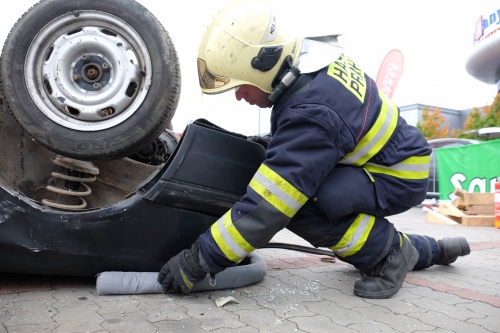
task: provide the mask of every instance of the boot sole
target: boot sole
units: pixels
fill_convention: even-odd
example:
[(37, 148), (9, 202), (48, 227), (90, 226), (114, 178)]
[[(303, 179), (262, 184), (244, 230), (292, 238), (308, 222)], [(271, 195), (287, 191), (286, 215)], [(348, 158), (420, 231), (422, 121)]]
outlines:
[[(394, 288), (385, 291), (375, 292), (369, 292), (357, 290), (355, 287), (353, 290), (355, 295), (361, 297), (371, 299), (384, 299), (389, 298), (396, 294), (401, 288), (404, 281), (404, 277)], [(407, 272), (411, 271), (414, 267), (418, 261), (419, 257), (418, 251), (412, 245), (412, 250), (408, 262), (408, 268)], [(405, 276), (406, 278), (406, 273)]]

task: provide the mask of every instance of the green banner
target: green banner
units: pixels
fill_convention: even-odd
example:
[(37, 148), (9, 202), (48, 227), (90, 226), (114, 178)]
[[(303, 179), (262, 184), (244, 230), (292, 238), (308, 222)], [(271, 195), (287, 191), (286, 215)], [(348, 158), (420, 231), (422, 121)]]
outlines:
[(480, 193), (494, 192), (494, 186), (497, 177), (500, 177), (500, 139), (499, 139), (476, 144), (446, 148), (440, 148), (436, 149), (439, 199), (444, 200), (450, 200), (454, 199), (453, 192), (455, 188), (461, 188), (470, 192), (482, 192)]

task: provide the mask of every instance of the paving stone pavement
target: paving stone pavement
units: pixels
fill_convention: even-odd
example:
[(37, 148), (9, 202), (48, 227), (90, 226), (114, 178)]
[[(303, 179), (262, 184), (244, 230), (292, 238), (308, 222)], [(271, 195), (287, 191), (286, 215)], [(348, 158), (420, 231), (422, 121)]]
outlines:
[[(162, 294), (114, 296), (96, 296), (95, 278), (81, 277), (49, 277), (28, 275), (0, 274), (0, 333), (15, 333), (52, 332), (56, 333), (79, 332), (103, 333), (108, 332), (210, 332), (215, 333), (238, 332), (246, 333), (261, 332), (409, 332), (417, 333), (424, 332), (442, 333), (449, 332), (500, 332), (500, 229), (492, 227), (475, 227), (432, 224), (425, 222), (425, 210), (415, 207), (408, 212), (389, 218), (402, 232), (424, 234), (438, 238), (448, 236), (466, 236), (471, 246), (471, 254), (448, 266), (435, 266), (425, 270), (409, 273), (400, 291), (390, 299), (374, 300), (359, 298), (351, 291), (358, 273), (351, 265), (338, 261), (332, 263), (327, 257), (280, 249), (261, 249), (256, 252), (267, 260), (268, 270), (266, 277), (259, 283), (237, 289), (194, 293), (189, 295), (166, 295)], [(281, 231), (272, 241), (308, 245), (303, 240), (286, 231)], [(215, 302), (218, 298), (232, 296), (236, 301), (217, 308)]]

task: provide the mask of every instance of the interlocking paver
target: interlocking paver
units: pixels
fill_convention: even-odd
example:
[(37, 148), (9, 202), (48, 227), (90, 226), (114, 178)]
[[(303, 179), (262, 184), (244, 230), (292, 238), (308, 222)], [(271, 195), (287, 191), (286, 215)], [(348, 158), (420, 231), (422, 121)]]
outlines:
[(419, 314), (426, 313), (415, 308), (415, 311), (404, 314), (400, 313), (398, 308), (390, 308), (383, 306), (383, 302), (380, 302), (380, 305), (377, 305), (369, 309), (369, 311), (363, 311), (362, 314), (367, 318), (375, 322), (378, 322), (386, 324), (394, 330), (400, 332), (412, 332), (417, 329), (431, 331), (437, 327), (431, 324), (420, 321), (414, 314)]
[[(431, 331), (433, 333), (454, 333), (454, 332), (447, 330), (439, 328), (437, 328)], [(425, 331), (418, 330), (414, 331), (414, 333), (429, 333), (429, 331)]]
[(474, 318), (467, 321), (473, 324), (476, 324), (491, 332), (499, 332), (500, 330), (500, 319), (497, 312), (497, 314), (496, 315), (490, 316), (486, 316), (485, 318), (477, 319)]
[(37, 299), (32, 301), (28, 300), (14, 302), (12, 307), (8, 309), (8, 314), (10, 318), (4, 323), (7, 328), (22, 325), (33, 325), (50, 323), (53, 321), (52, 317), (57, 314), (57, 310), (52, 306), (55, 300), (39, 300)]
[(79, 332), (92, 332), (100, 330), (104, 327), (100, 326), (104, 321), (103, 317), (97, 313), (98, 306), (94, 304), (89, 306), (79, 307), (74, 306), (57, 309), (58, 313), (53, 316), (53, 320), (58, 324), (56, 329), (52, 332), (56, 333)]
[(262, 309), (250, 310), (243, 310), (233, 312), (240, 316), (240, 321), (250, 326), (257, 328), (261, 332), (284, 332), (282, 333), (294, 332), (297, 328), (296, 324), (290, 321), (282, 319), (281, 317), (277, 316), (273, 310), (260, 308)]
[(236, 329), (226, 329), (228, 328), (219, 329), (211, 331), (211, 333), (257, 333), (259, 332), (258, 329), (244, 324), (242, 324), (242, 326)]
[(474, 302), (473, 301), (466, 303), (458, 304), (457, 307), (465, 308), (471, 311), (482, 315), (489, 316), (497, 317), (500, 322), (500, 308), (491, 305), (486, 303), (480, 302)]
[(329, 333), (333, 332), (344, 333), (354, 333), (359, 332), (354, 329), (350, 329), (350, 328), (339, 325), (333, 321), (328, 316), (317, 315), (313, 317), (300, 317), (292, 318), (291, 321), (297, 323), (298, 329), (296, 332), (321, 333)]
[(417, 299), (412, 299), (407, 301), (418, 308), (424, 313), (428, 311), (432, 311), (441, 313), (453, 319), (462, 320), (466, 321), (475, 318), (485, 318), (487, 315), (477, 313), (465, 308), (458, 305), (447, 305), (442, 303), (437, 300), (429, 298), (421, 298)]
[[(53, 297), (54, 293), (57, 291), (51, 290), (44, 291), (36, 290), (35, 291), (14, 293), (15, 296), (11, 298), (12, 303), (13, 302), (18, 303), (25, 301), (43, 301), (50, 302), (51, 304), (55, 303), (55, 299)], [(2, 295), (2, 298), (6, 297), (8, 295)]]
[(336, 307), (347, 309), (361, 309), (363, 312), (373, 305), (365, 302), (365, 300), (358, 297), (348, 296), (340, 290), (332, 288), (328, 289), (319, 291), (320, 292), (315, 293), (317, 300), (324, 300), (332, 302)]
[(53, 307), (57, 309), (67, 307), (78, 307), (95, 306), (94, 302), (97, 298), (93, 290), (83, 289), (67, 289), (63, 288), (53, 292), (51, 296), (53, 303)]
[(104, 322), (102, 322), (101, 327), (108, 331), (113, 332), (139, 332), (143, 333), (156, 332), (158, 331), (158, 327), (151, 323), (146, 320), (148, 314), (142, 311), (138, 311), (132, 312), (121, 312), (109, 313), (101, 316), (104, 318)]
[[(472, 227), (429, 224), (425, 222), (425, 212), (418, 207), (389, 219), (403, 232), (425, 234), (437, 237), (466, 236), (471, 245), (472, 253), (449, 266), (435, 266), (425, 270), (409, 273), (400, 291), (390, 299), (378, 300), (359, 298), (353, 294), (353, 284), (360, 273), (350, 265), (341, 261), (322, 260), (323, 256), (280, 249), (260, 249), (255, 252), (264, 258), (268, 265), (267, 275), (261, 282), (237, 289), (199, 292), (188, 295), (167, 295), (163, 294), (99, 296), (95, 295), (95, 279), (85, 278), (59, 277), (55, 279), (22, 275), (0, 275), (0, 333), (27, 332), (47, 332), (56, 333), (79, 332), (105, 333), (168, 332), (254, 333), (271, 332), (344, 332), (349, 333), (380, 332), (443, 333), (458, 332), (499, 332), (500, 322), (500, 230), (492, 227)], [(308, 245), (305, 241), (285, 230), (279, 233), (272, 241)], [(220, 308), (214, 303), (219, 297), (233, 296), (240, 303), (229, 303)]]
[[(171, 321), (165, 321), (159, 322), (155, 324), (158, 328), (158, 333), (184, 332), (195, 333), (206, 332), (206, 330), (202, 329), (200, 321), (193, 318), (185, 318), (181, 320)], [(129, 331), (134, 333), (138, 331), (136, 331)]]
[(419, 296), (436, 300), (445, 305), (454, 305), (462, 303), (467, 303), (471, 301), (469, 300), (449, 293), (437, 291), (430, 288), (424, 287), (418, 287), (414, 288), (408, 289), (408, 292), (413, 295)]
[(489, 333), (493, 332), (484, 327), (480, 324), (475, 324), (471, 323), (461, 320), (454, 319), (442, 313), (434, 311), (429, 311), (425, 313), (414, 313), (408, 314), (409, 317), (413, 317), (428, 325), (438, 327), (442, 329), (448, 330), (452, 332), (469, 332), (480, 333), (484, 332)]
[(349, 328), (355, 329), (359, 332), (375, 332), (394, 333), (398, 333), (402, 331), (400, 331), (394, 330), (391, 326), (381, 322), (377, 321), (374, 321), (369, 324), (354, 324), (349, 326)]
[(49, 323), (48, 323), (33, 325), (18, 325), (11, 327), (8, 328), (8, 331), (3, 329), (0, 325), (0, 332), (19, 333), (35, 333), (33, 332), (42, 333), (52, 333), (58, 327), (57, 323), (53, 322)]
[(192, 318), (199, 320), (201, 323), (201, 328), (202, 328), (208, 331), (225, 328), (228, 329), (235, 329), (240, 328), (241, 324), (239, 320), (239, 316), (224, 309), (218, 307), (214, 304), (210, 304), (207, 302), (201, 302), (197, 304), (184, 305), (187, 309), (187, 315)]
[[(305, 300), (299, 301), (291, 301), (287, 299), (285, 295), (277, 295), (272, 293), (266, 297), (261, 297), (257, 299), (257, 303), (263, 308), (268, 309), (274, 311), (275, 316), (283, 319), (287, 319), (291, 317), (300, 316), (313, 316), (316, 314), (309, 311), (304, 305)], [(314, 296), (309, 299), (313, 300)]]
[[(348, 309), (338, 307), (334, 302), (322, 300), (320, 301), (303, 302), (303, 303), (309, 311), (328, 317), (334, 322), (339, 325), (346, 327), (354, 323), (359, 324), (369, 323), (371, 321), (367, 318), (359, 311)], [(363, 309), (366, 313), (370, 309)]]

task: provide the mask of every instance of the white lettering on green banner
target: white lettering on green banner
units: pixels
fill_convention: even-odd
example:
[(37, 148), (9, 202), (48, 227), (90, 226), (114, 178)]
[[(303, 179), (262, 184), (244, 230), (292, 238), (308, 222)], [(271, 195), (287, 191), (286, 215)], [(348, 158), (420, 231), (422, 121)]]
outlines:
[(473, 144), (464, 146), (436, 149), (437, 172), (439, 183), (439, 198), (442, 200), (452, 200), (454, 197), (453, 192), (455, 188), (461, 188), (470, 192), (493, 193), (496, 180), (500, 175), (500, 139), (498, 139), (477, 144)]

